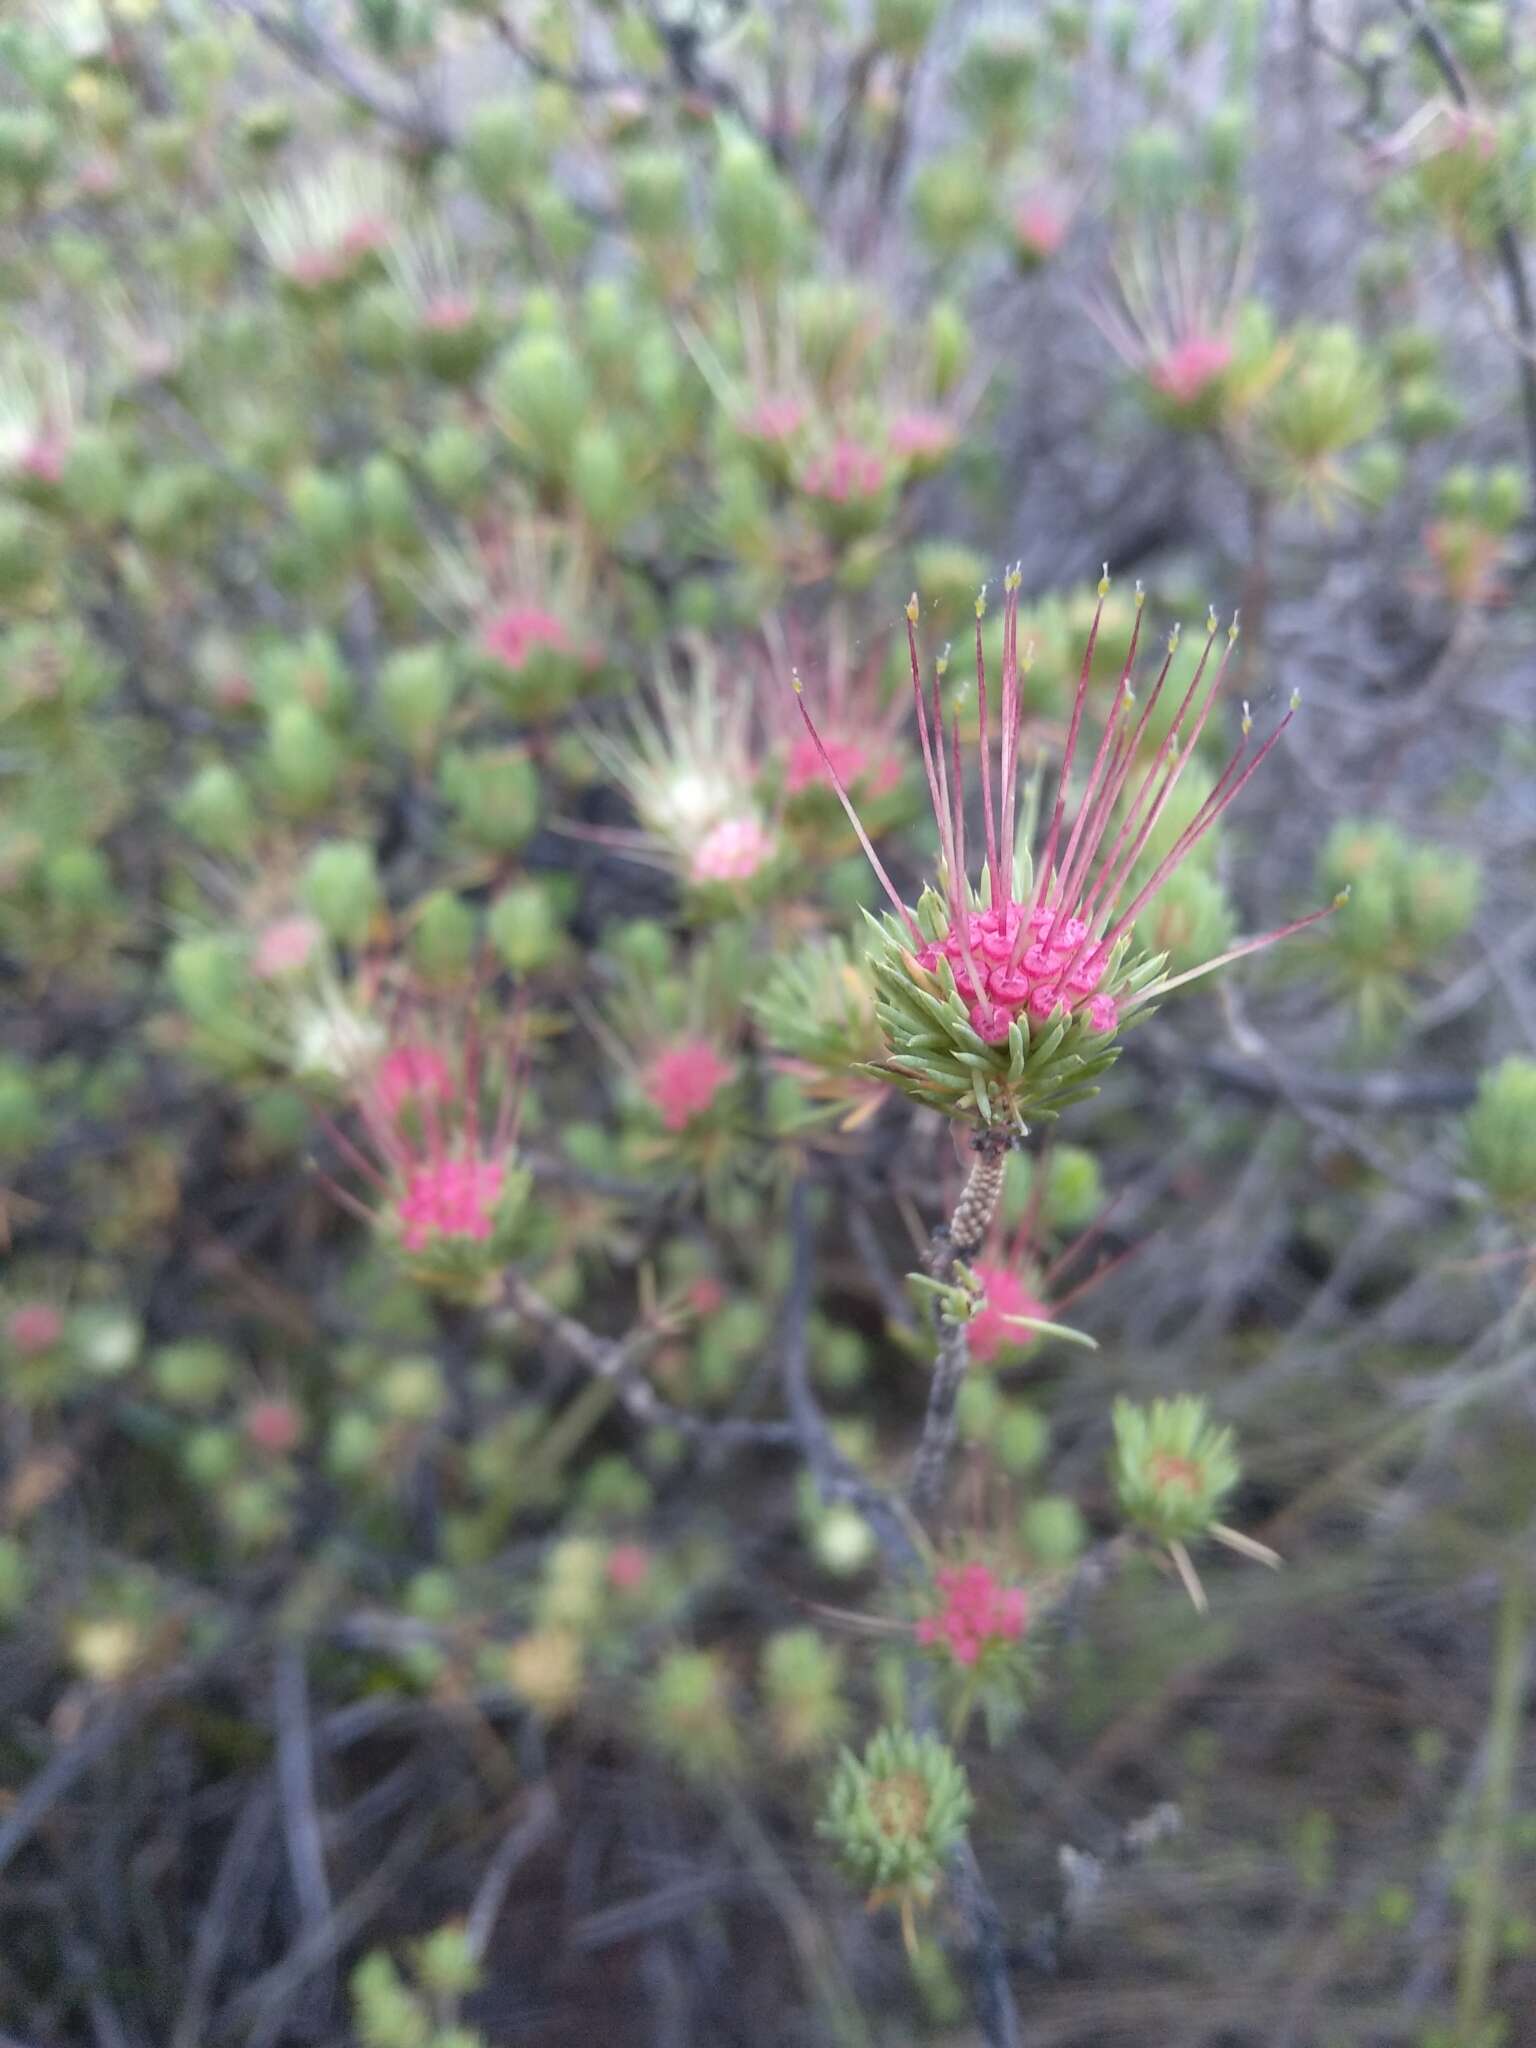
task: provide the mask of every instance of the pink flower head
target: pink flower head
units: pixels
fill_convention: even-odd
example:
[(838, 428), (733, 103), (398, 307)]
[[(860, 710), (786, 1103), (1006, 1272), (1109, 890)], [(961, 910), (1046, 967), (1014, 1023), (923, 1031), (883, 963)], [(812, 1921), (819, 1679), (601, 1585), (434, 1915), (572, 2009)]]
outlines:
[(517, 606), (500, 612), (487, 621), (481, 632), (481, 645), (484, 651), (511, 671), (520, 670), (538, 647), (548, 647), (559, 652), (571, 652), (571, 639), (563, 622), (548, 611), (532, 606)]
[(303, 914), (295, 914), (277, 920), (265, 927), (257, 938), (251, 960), (251, 971), (260, 980), (276, 980), (298, 972), (314, 959), (323, 941), (323, 932), (317, 921)]
[(885, 485), (887, 468), (879, 453), (845, 434), (837, 438), (826, 452), (812, 456), (805, 464), (800, 477), (801, 489), (809, 496), (839, 506), (876, 497)]
[(410, 1167), (396, 1213), (405, 1250), (422, 1252), (442, 1238), (484, 1242), (489, 1241), (505, 1183), (505, 1171), (501, 1162), (470, 1157), (439, 1156)]
[(462, 292), (445, 291), (430, 299), (423, 312), (422, 323), (427, 330), (436, 334), (452, 335), (460, 333), (472, 325), (478, 313), (478, 305), (473, 296)]
[[(917, 598), (907, 605), (910, 668), (920, 744), (938, 831), (948, 917), (943, 935), (931, 940), (895, 889), (856, 812), (844, 778), (800, 697), (805, 726), (879, 880), (910, 939), (909, 965), (959, 994), (976, 1033), (986, 1045), (1004, 1047), (1016, 1026), (1026, 1046), (1045, 1031), (1077, 1022), (1099, 1037), (1115, 1031), (1128, 1013), (1176, 984), (1144, 977), (1131, 992), (1119, 986), (1123, 954), (1143, 910), (1255, 774), (1294, 715), (1295, 701), (1266, 740), (1250, 747), (1247, 729), (1206, 799), (1143, 884), (1133, 889), (1132, 878), (1211, 716), (1237, 632), (1234, 621), (1219, 662), (1211, 662), (1219, 630), (1213, 613), (1195, 673), (1155, 748), (1148, 736), (1171, 671), (1178, 631), (1142, 704), (1130, 691), (1141, 627), (1140, 591), (1130, 648), (1079, 789), (1073, 780), (1090, 743), (1085, 739), (1094, 657), (1109, 580), (1104, 578), (1072, 704), (1055, 797), (1030, 886), (1021, 894), (1014, 844), (1022, 709), (1018, 647), (1018, 570), (1006, 576), (999, 740), (994, 741), (992, 695), (982, 647), (983, 602), (978, 600), (975, 642), (984, 854), (982, 885), (974, 888), (968, 874), (964, 772), (958, 729), (946, 724), (940, 670), (926, 692), (916, 638)], [(1236, 948), (1179, 979), (1187, 980), (1312, 922), (1326, 910)]]
[(1180, 339), (1149, 365), (1147, 373), (1149, 381), (1157, 391), (1180, 407), (1191, 407), (1199, 403), (1214, 387), (1230, 366), (1232, 355), (1231, 343), (1219, 334), (1194, 332)]
[(756, 816), (725, 818), (705, 832), (696, 847), (690, 865), (690, 878), (697, 885), (737, 883), (752, 880), (773, 859), (777, 851), (777, 844), (771, 831)]
[(243, 1431), (253, 1447), (271, 1456), (289, 1456), (298, 1446), (303, 1436), (303, 1416), (293, 1401), (277, 1397), (265, 1397), (252, 1402), (243, 1415)]
[(714, 1276), (705, 1274), (690, 1282), (686, 1292), (689, 1307), (697, 1316), (704, 1317), (715, 1315), (725, 1303), (726, 1292), (721, 1282)]
[(990, 1648), (1021, 1639), (1028, 1620), (1028, 1599), (1023, 1587), (1004, 1587), (985, 1564), (973, 1562), (963, 1566), (939, 1568), (934, 1577), (942, 1599), (937, 1609), (917, 1622), (916, 1634), (919, 1645), (942, 1648), (957, 1664), (973, 1667)]
[(985, 1290), (983, 1304), (966, 1326), (972, 1360), (981, 1365), (993, 1364), (1001, 1354), (1023, 1351), (1036, 1341), (1035, 1334), (1015, 1318), (1050, 1320), (1050, 1310), (1012, 1266), (979, 1260), (972, 1263), (972, 1269)]
[(342, 1199), (392, 1232), (407, 1254), (438, 1253), (492, 1243), (513, 1190), (519, 1091), (512, 1031), (504, 1028), (495, 1044), (487, 1045), (474, 990), (458, 1009), (420, 1015), (371, 1064), (357, 1082), (355, 1104), (367, 1142), (367, 1151), (336, 1135), (381, 1200), (375, 1213), (343, 1194)]
[(452, 1069), (443, 1054), (431, 1045), (405, 1042), (394, 1045), (384, 1056), (378, 1068), (376, 1085), (379, 1101), (385, 1113), (397, 1119), (410, 1105), (441, 1104), (451, 1101), (456, 1084)]
[[(795, 795), (810, 787), (819, 786), (832, 787), (832, 777), (816, 748), (807, 735), (802, 734), (792, 742), (785, 778), (785, 790), (790, 795)], [(850, 788), (863, 780), (866, 762), (866, 750), (855, 740), (830, 737), (826, 741), (826, 754), (832, 765), (832, 771)]]
[(898, 417), (889, 430), (888, 440), (892, 453), (918, 466), (939, 464), (950, 452), (958, 438), (952, 421), (935, 411), (910, 411)]
[(38, 435), (21, 455), (18, 465), (20, 472), (32, 481), (51, 487), (58, 485), (62, 479), (69, 451), (69, 439), (63, 431), (49, 430)]
[(808, 416), (806, 406), (795, 397), (769, 395), (758, 400), (742, 417), (739, 423), (741, 432), (752, 440), (775, 446), (786, 444), (802, 429)]
[(626, 1592), (637, 1590), (649, 1576), (651, 1565), (650, 1552), (642, 1545), (631, 1543), (621, 1543), (613, 1546), (608, 1555), (606, 1569), (610, 1585), (616, 1590)]
[(735, 1068), (705, 1039), (685, 1039), (662, 1050), (648, 1063), (643, 1076), (644, 1093), (659, 1114), (666, 1129), (678, 1133), (713, 1106), (722, 1089), (734, 1078)]
[(35, 1301), (18, 1305), (6, 1318), (5, 1333), (11, 1347), (20, 1357), (29, 1358), (51, 1351), (63, 1336), (64, 1318), (60, 1310), (51, 1303)]
[(1037, 194), (1024, 198), (1015, 209), (1013, 217), (1014, 236), (1021, 254), (1038, 263), (1057, 253), (1064, 242), (1068, 227), (1068, 217), (1064, 209), (1051, 197)]

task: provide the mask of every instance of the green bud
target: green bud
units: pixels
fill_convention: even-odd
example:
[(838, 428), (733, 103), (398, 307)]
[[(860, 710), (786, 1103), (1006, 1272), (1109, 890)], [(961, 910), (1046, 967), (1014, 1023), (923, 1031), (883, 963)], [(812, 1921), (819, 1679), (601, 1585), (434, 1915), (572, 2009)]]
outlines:
[(1070, 1564), (1080, 1555), (1086, 1544), (1087, 1533), (1081, 1514), (1074, 1501), (1065, 1496), (1043, 1496), (1026, 1505), (1019, 1518), (1019, 1540), (1032, 1561), (1046, 1569), (1060, 1568)]
[(989, 1440), (998, 1424), (1003, 1407), (1003, 1398), (993, 1377), (981, 1375), (973, 1371), (962, 1382), (956, 1402), (957, 1425), (963, 1438), (968, 1443), (983, 1443)]
[(131, 487), (127, 469), (114, 437), (105, 430), (82, 427), (72, 437), (65, 461), (60, 487), (62, 504), (71, 514), (96, 527), (110, 526), (124, 515)]
[(314, 812), (323, 807), (334, 791), (342, 765), (341, 747), (321, 718), (306, 705), (294, 703), (280, 706), (270, 720), (266, 745), (266, 764), (275, 788), (297, 811)]
[(1484, 488), (1482, 513), (1485, 526), (1496, 534), (1507, 534), (1525, 516), (1527, 503), (1527, 487), (1524, 473), (1517, 465), (1503, 464), (1492, 468), (1487, 475)]
[(332, 938), (355, 947), (362, 945), (381, 906), (381, 891), (372, 848), (359, 841), (326, 841), (314, 849), (305, 868), (299, 892), (304, 905)]
[(822, 1755), (843, 1738), (851, 1715), (842, 1694), (845, 1661), (840, 1651), (811, 1628), (797, 1628), (774, 1633), (764, 1644), (761, 1662), (762, 1689), (768, 1706), (768, 1719), (775, 1750), (785, 1761), (798, 1762)]
[[(480, 1980), (481, 1972), (470, 1947), (465, 1926), (454, 1923), (435, 1930), (415, 1947), (416, 1975), (422, 1986), (436, 1998), (448, 2000), (462, 1998), (474, 1989)], [(440, 2036), (435, 2048), (442, 2048)]]
[(433, 1358), (422, 1356), (394, 1360), (385, 1370), (378, 1383), (378, 1401), (383, 1412), (395, 1420), (416, 1424), (434, 1421), (446, 1406), (447, 1393), (439, 1366)]
[(311, 467), (300, 472), (288, 489), (289, 506), (296, 528), (306, 545), (326, 557), (335, 558), (345, 553), (355, 540), (356, 512), (352, 491), (344, 480)]
[(113, 892), (110, 864), (98, 848), (85, 845), (69, 845), (47, 853), (40, 870), (41, 891), (50, 909), (63, 921), (74, 926), (98, 918), (110, 908)]
[(686, 236), (690, 229), (689, 198), (693, 180), (688, 158), (677, 150), (658, 148), (631, 152), (623, 161), (620, 171), (621, 205), (630, 230), (641, 240), (658, 241)]
[(254, 844), (257, 828), (255, 810), (248, 789), (236, 770), (224, 762), (213, 762), (198, 771), (177, 797), (172, 813), (178, 826), (208, 851), (230, 856), (247, 854)]
[(576, 503), (599, 537), (612, 540), (636, 513), (635, 490), (621, 441), (612, 429), (596, 421), (579, 432), (571, 454), (571, 486)]
[(1373, 511), (1383, 510), (1402, 488), (1406, 467), (1402, 453), (1388, 441), (1372, 442), (1358, 453), (1350, 474), (1351, 487), (1364, 504)]
[(183, 1466), (193, 1483), (206, 1488), (221, 1487), (232, 1478), (241, 1463), (242, 1449), (238, 1433), (226, 1427), (209, 1425), (191, 1432), (182, 1449)]
[(1043, 1461), (1049, 1448), (1050, 1434), (1047, 1424), (1037, 1410), (1023, 1402), (1008, 1402), (989, 1440), (990, 1448), (998, 1463), (1009, 1473), (1022, 1476), (1036, 1469)]
[(496, 899), (487, 916), (487, 934), (503, 963), (516, 974), (530, 974), (550, 965), (564, 947), (565, 933), (546, 885), (530, 880), (512, 886)]
[(166, 980), (177, 1003), (196, 1022), (212, 1028), (222, 1025), (239, 1009), (248, 990), (248, 973), (244, 948), (236, 937), (220, 934), (200, 934), (175, 941), (165, 957)]
[(921, 52), (940, 14), (944, 0), (875, 0), (872, 25), (873, 40), (879, 49), (905, 62), (913, 61)]
[(150, 1375), (157, 1392), (172, 1405), (192, 1409), (208, 1408), (220, 1399), (231, 1383), (234, 1363), (226, 1350), (213, 1340), (193, 1339), (161, 1347), (150, 1355)]
[(958, 254), (986, 228), (992, 219), (994, 183), (982, 158), (962, 149), (934, 156), (916, 172), (911, 184), (910, 201), (916, 229), (934, 253), (941, 256)]
[(973, 335), (962, 311), (954, 302), (946, 299), (937, 301), (930, 311), (927, 325), (929, 354), (932, 365), (935, 395), (942, 398), (957, 385), (971, 363), (974, 351)]
[(478, 497), (483, 487), (489, 466), (489, 458), (484, 435), (462, 424), (451, 422), (437, 427), (428, 438), (422, 451), (422, 467), (432, 487), (450, 506), (467, 506)]
[(726, 1670), (720, 1659), (711, 1652), (679, 1649), (667, 1654), (646, 1684), (643, 1705), (645, 1722), (654, 1744), (688, 1775), (707, 1779), (733, 1775), (743, 1760)]
[(1392, 417), (1392, 429), (1400, 441), (1412, 446), (1452, 432), (1462, 423), (1463, 409), (1459, 401), (1439, 376), (1426, 373), (1405, 379), (1397, 391)]
[(440, 786), (462, 832), (475, 843), (497, 852), (510, 852), (525, 843), (538, 825), (539, 777), (525, 750), (515, 746), (451, 750), (444, 758), (440, 772)]
[(370, 535), (377, 540), (407, 546), (415, 541), (420, 527), (416, 507), (405, 471), (393, 457), (380, 453), (369, 458), (360, 473), (359, 484), (363, 512)]
[(500, 423), (522, 455), (542, 474), (564, 474), (573, 444), (591, 413), (591, 391), (586, 372), (565, 337), (530, 331), (502, 352), (490, 380), (490, 398)]
[(1163, 1543), (1184, 1542), (1210, 1528), (1240, 1477), (1231, 1429), (1212, 1427), (1204, 1401), (1182, 1394), (1171, 1399), (1157, 1399), (1146, 1407), (1118, 1398), (1113, 1409), (1115, 1444), (1111, 1476), (1121, 1510), (1130, 1521)]
[(332, 1426), (327, 1451), (327, 1461), (330, 1471), (339, 1478), (362, 1478), (376, 1474), (383, 1451), (383, 1435), (379, 1424), (370, 1416), (358, 1409), (349, 1409), (338, 1416)]
[(763, 280), (781, 270), (790, 252), (795, 235), (795, 210), (792, 195), (763, 149), (739, 129), (727, 128), (722, 135), (713, 188), (713, 226), (721, 262), (731, 274)]
[(474, 188), (492, 205), (503, 206), (523, 194), (542, 169), (544, 152), (535, 124), (530, 121), (526, 100), (520, 96), (509, 96), (482, 104), (469, 119), (464, 142), (464, 161)]
[(1536, 1060), (1515, 1054), (1480, 1076), (1476, 1099), (1464, 1122), (1463, 1135), (1468, 1172), (1499, 1207), (1519, 1216), (1536, 1207)]
[(835, 1772), (817, 1831), (832, 1847), (853, 1881), (883, 1895), (894, 1894), (909, 1905), (928, 1902), (941, 1885), (949, 1858), (962, 1841), (974, 1805), (964, 1772), (949, 1748), (934, 1735), (887, 1728), (874, 1735), (861, 1760), (845, 1749)]
[(432, 752), (454, 700), (459, 680), (445, 648), (437, 643), (395, 652), (383, 663), (376, 681), (381, 712), (393, 735), (412, 753), (422, 757)]
[(414, 966), (427, 982), (450, 986), (461, 980), (470, 967), (475, 951), (476, 921), (473, 908), (447, 889), (432, 892), (418, 906), (411, 933), (411, 955)]

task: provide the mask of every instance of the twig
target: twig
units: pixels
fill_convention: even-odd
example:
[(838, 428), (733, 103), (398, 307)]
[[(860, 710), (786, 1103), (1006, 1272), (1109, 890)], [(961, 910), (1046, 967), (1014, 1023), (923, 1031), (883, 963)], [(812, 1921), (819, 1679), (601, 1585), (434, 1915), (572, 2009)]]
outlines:
[(524, 1316), (556, 1338), (595, 1378), (613, 1385), (621, 1402), (635, 1419), (648, 1427), (667, 1427), (712, 1444), (786, 1445), (795, 1441), (795, 1431), (790, 1423), (731, 1418), (710, 1421), (663, 1402), (637, 1373), (638, 1356), (654, 1339), (654, 1332), (640, 1328), (621, 1341), (609, 1340), (556, 1309), (515, 1273), (508, 1272), (505, 1283), (506, 1299)]
[(304, 1930), (310, 1935), (330, 1921), (334, 1908), (326, 1866), (316, 1797), (305, 1652), (298, 1642), (279, 1645), (273, 1670), (273, 1710), (277, 1733), (277, 1775), (289, 1868)]
[(481, 1881), (466, 1923), (466, 1949), (472, 1961), (481, 1962), (504, 1904), (508, 1888), (520, 1865), (546, 1841), (558, 1823), (559, 1809), (549, 1784), (542, 1782), (533, 1787), (526, 1803), (526, 1810), (506, 1834)]
[[(940, 1505), (945, 1475), (955, 1433), (957, 1400), (970, 1359), (967, 1327), (962, 1320), (936, 1315), (939, 1343), (922, 1435), (916, 1452), (908, 1497), (913, 1513), (926, 1521)], [(1006, 1159), (1012, 1141), (1007, 1133), (985, 1132), (976, 1140), (975, 1157), (949, 1225), (936, 1234), (929, 1261), (930, 1276), (939, 1281), (948, 1280), (957, 1264), (970, 1260), (983, 1246), (1001, 1195)]]
[(258, 0), (218, 0), (224, 10), (242, 16), (304, 72), (325, 81), (382, 124), (400, 134), (419, 153), (431, 155), (451, 148), (456, 137), (449, 126), (419, 103), (414, 109), (394, 102), (365, 77), (346, 48), (316, 24), (307, 5), (296, 4), (288, 15), (281, 15)]

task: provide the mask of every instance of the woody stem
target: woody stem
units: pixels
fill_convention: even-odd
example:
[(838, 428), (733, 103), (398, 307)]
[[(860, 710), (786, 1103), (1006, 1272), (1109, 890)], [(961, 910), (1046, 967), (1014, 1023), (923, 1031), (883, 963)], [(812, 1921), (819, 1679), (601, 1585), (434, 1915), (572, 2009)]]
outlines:
[[(930, 1520), (941, 1504), (946, 1471), (955, 1433), (957, 1398), (970, 1361), (967, 1323), (949, 1318), (940, 1310), (935, 1315), (938, 1348), (922, 1434), (915, 1454), (908, 1502), (919, 1519)], [(1005, 1132), (985, 1131), (976, 1140), (976, 1155), (948, 1226), (936, 1234), (928, 1261), (931, 1278), (947, 1282), (957, 1263), (968, 1263), (982, 1249), (1000, 1198), (1010, 1138)]]

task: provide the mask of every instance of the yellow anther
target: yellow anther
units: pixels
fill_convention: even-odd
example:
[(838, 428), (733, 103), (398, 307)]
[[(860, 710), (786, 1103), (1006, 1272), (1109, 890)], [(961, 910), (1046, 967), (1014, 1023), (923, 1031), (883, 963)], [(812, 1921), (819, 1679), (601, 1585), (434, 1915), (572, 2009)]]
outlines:
[(918, 622), (920, 609), (917, 595), (915, 591), (909, 598), (905, 608), (905, 612), (908, 622), (915, 626)]
[(1139, 578), (1135, 587), (1134, 599), (1135, 607), (1139, 611), (1143, 608), (1145, 601), (1145, 591)]
[(1299, 709), (1302, 701), (1300, 689), (1298, 688), (1292, 691), (1290, 699), (1290, 710), (1293, 712)]
[(1245, 699), (1243, 703), (1242, 731), (1245, 738), (1251, 734), (1253, 723), (1249, 702)]
[(1218, 620), (1213, 606), (1208, 608), (1206, 627), (1208, 634), (1214, 635), (1218, 628)]
[(1170, 655), (1176, 652), (1180, 642), (1182, 629), (1181, 624), (1175, 623), (1171, 629), (1168, 637), (1167, 650)]
[(1101, 599), (1108, 595), (1110, 581), (1107, 561), (1102, 566), (1102, 574), (1097, 587), (1097, 594)]
[(987, 585), (983, 584), (975, 601), (975, 614), (978, 620), (984, 617), (986, 609), (986, 599)]

